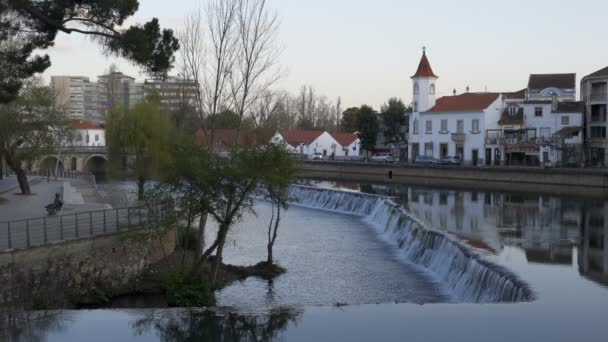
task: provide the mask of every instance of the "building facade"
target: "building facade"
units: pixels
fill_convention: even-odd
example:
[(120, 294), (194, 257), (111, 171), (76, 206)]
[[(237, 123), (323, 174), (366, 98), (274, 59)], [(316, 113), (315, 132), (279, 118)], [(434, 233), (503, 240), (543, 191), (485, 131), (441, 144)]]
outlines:
[[(419, 154), (439, 159), (446, 156), (459, 156), (466, 165), (482, 165), (485, 157), (485, 130), (497, 128), (503, 105), (503, 96), (496, 93), (466, 93), (458, 95), (446, 96), (436, 99), (438, 77), (433, 72), (425, 52), (424, 51), (416, 73), (412, 76), (413, 88), (413, 111), (409, 119), (408, 150), (408, 159), (413, 162)], [(495, 154), (491, 150), (487, 157), (491, 162)]]
[(585, 103), (585, 136), (587, 140), (586, 153), (587, 163), (591, 166), (606, 166), (608, 161), (608, 143), (607, 134), (608, 124), (607, 117), (608, 95), (608, 67), (607, 67), (584, 77), (581, 82), (581, 98)]
[(80, 76), (52, 76), (50, 87), (55, 99), (56, 107), (68, 117), (77, 120), (84, 120), (94, 122), (98, 122), (100, 117), (97, 84), (90, 81), (88, 77)]
[(289, 131), (280, 131), (270, 140), (275, 143), (283, 143), (290, 153), (302, 156), (303, 158), (310, 159), (317, 153), (321, 153), (324, 159), (358, 159), (360, 154), (360, 140), (357, 135), (348, 133), (339, 133), (331, 134), (325, 131), (304, 131), (293, 130)]
[(195, 110), (199, 107), (197, 99), (198, 93), (198, 86), (195, 81), (181, 79), (174, 77), (170, 77), (164, 80), (146, 80), (144, 83), (144, 90), (146, 96), (154, 94), (159, 97), (162, 110), (166, 112), (174, 112), (186, 110)]

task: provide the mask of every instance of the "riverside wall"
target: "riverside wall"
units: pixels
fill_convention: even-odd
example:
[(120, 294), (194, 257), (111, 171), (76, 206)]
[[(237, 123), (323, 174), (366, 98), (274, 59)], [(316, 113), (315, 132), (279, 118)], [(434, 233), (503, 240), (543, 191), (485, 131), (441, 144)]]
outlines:
[(102, 301), (104, 297), (109, 297), (132, 291), (134, 280), (143, 274), (145, 268), (161, 260), (174, 251), (176, 244), (176, 230), (172, 228), (138, 230), (44, 246), (10, 252), (0, 253), (0, 308), (26, 308), (42, 309), (60, 307), (69, 307)]
[(298, 176), (347, 181), (397, 183), (440, 187), (502, 191), (515, 191), (547, 193), (551, 194), (599, 197), (608, 197), (608, 173), (604, 170), (572, 169), (517, 168), (495, 167), (430, 166), (349, 162), (299, 162)]

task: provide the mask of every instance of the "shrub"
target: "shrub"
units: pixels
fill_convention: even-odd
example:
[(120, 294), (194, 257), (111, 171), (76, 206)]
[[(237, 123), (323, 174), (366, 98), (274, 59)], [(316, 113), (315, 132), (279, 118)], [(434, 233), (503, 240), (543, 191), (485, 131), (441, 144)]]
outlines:
[(196, 250), (196, 245), (198, 241), (197, 231), (193, 228), (184, 226), (179, 226), (177, 232), (178, 236), (177, 247), (183, 250), (192, 250), (192, 251)]
[(186, 272), (178, 271), (167, 276), (163, 281), (163, 286), (168, 304), (174, 307), (196, 307), (211, 306), (215, 305), (215, 297), (212, 288), (204, 277), (193, 276)]

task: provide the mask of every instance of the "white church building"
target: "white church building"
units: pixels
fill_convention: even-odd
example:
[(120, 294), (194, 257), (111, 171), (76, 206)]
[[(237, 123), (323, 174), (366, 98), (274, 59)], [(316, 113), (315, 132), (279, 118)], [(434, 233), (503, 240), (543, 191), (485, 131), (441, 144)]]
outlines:
[(437, 159), (447, 156), (460, 156), (464, 163), (468, 165), (481, 165), (485, 163), (484, 158), (494, 158), (495, 154), (491, 151), (487, 153), (485, 147), (485, 132), (490, 129), (496, 129), (504, 106), (503, 95), (496, 93), (468, 93), (458, 95), (436, 98), (438, 76), (434, 73), (424, 51), (417, 70), (412, 78), (413, 86), (413, 113), (409, 116), (408, 151), (408, 159), (412, 162), (420, 155), (430, 156)]

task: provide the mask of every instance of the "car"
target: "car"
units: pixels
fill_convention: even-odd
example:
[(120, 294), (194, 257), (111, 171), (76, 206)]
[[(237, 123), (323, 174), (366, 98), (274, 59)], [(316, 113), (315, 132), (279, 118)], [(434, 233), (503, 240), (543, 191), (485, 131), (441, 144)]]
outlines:
[(420, 155), (416, 157), (414, 161), (415, 164), (426, 165), (435, 165), (439, 164), (439, 161), (438, 160), (431, 157), (431, 156)]
[(377, 162), (394, 163), (395, 161), (395, 157), (390, 153), (384, 152), (380, 152), (382, 153), (377, 153), (373, 155), (370, 159), (371, 162)]
[(323, 160), (324, 158), (322, 153), (318, 152), (316, 153), (314, 153), (313, 157), (312, 155), (312, 160)]
[(462, 159), (458, 156), (445, 156), (440, 160), (440, 164), (443, 165), (462, 165)]

